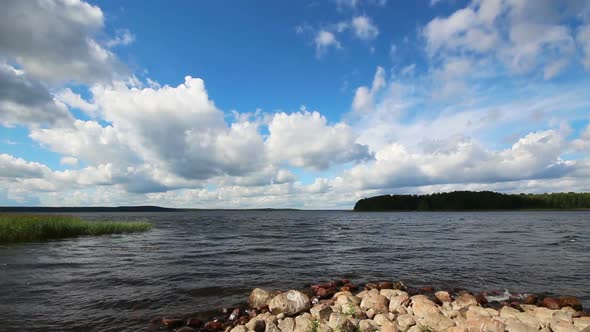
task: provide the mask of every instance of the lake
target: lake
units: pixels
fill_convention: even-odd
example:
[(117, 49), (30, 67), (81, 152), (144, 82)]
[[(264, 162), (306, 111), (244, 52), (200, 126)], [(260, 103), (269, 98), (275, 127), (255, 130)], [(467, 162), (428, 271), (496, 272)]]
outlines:
[(436, 288), (464, 288), (476, 291), (495, 290), (578, 296), (586, 307), (590, 306), (590, 211), (478, 212), (456, 212), (360, 213), (344, 211), (196, 211), (190, 212), (143, 213), (81, 213), (77, 215), (90, 220), (150, 220), (156, 227), (147, 233), (77, 238), (39, 243), (0, 246), (0, 330), (55, 331), (127, 331), (144, 330), (150, 319), (160, 316), (186, 316), (243, 302), (254, 287), (264, 287), (280, 289), (301, 288), (306, 284), (347, 277), (357, 284), (373, 280), (403, 280), (410, 286), (432, 285)]

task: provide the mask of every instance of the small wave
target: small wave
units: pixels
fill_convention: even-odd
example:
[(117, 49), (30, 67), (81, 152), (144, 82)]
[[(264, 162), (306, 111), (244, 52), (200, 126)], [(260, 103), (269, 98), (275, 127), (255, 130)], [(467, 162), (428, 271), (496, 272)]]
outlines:
[(499, 302), (508, 300), (511, 296), (511, 294), (509, 291), (505, 289), (503, 294), (497, 295), (488, 295), (484, 297), (489, 301), (487, 302)]

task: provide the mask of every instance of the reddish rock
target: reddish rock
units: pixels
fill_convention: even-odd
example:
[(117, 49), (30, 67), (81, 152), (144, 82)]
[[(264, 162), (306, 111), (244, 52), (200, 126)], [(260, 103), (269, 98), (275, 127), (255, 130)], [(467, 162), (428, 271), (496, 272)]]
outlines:
[(545, 307), (549, 309), (555, 310), (560, 309), (560, 301), (554, 298), (546, 298), (542, 300), (541, 306)]
[(197, 331), (195, 329), (191, 327), (186, 326), (181, 328), (180, 328), (174, 331), (179, 332), (193, 332)]
[(563, 297), (559, 298), (559, 306), (562, 307), (570, 307), (578, 311), (580, 311), (583, 309), (580, 300), (574, 297)]
[(523, 302), (524, 304), (531, 305), (535, 305), (537, 303), (538, 299), (538, 297), (537, 296), (533, 294), (530, 294), (526, 296)]
[(238, 318), (237, 323), (241, 325), (244, 325), (249, 322), (250, 318), (249, 316), (242, 316)]
[(204, 327), (206, 330), (213, 331), (218, 331), (222, 330), (223, 326), (223, 323), (219, 321), (209, 321), (211, 322), (207, 322)]
[(423, 292), (430, 293), (434, 293), (435, 290), (434, 289), (432, 286), (424, 286), (426, 287), (422, 287), (421, 290)]
[(341, 282), (344, 284), (349, 284), (350, 282), (350, 280), (346, 279), (341, 279)]
[(191, 318), (187, 320), (186, 325), (190, 327), (197, 328), (199, 328), (203, 326), (203, 322), (199, 319), (193, 318)]
[(266, 305), (259, 308), (260, 309), (260, 313), (265, 313), (270, 311), (269, 308), (269, 307), (270, 306)]
[(369, 283), (365, 284), (365, 290), (379, 289), (379, 285), (375, 283)]
[(479, 305), (483, 306), (487, 304), (488, 302), (487, 298), (486, 298), (484, 293), (478, 293), (480, 294), (476, 294), (475, 297)]
[(380, 282), (379, 284), (379, 288), (382, 289), (393, 289), (394, 285), (392, 282), (388, 282), (386, 281), (384, 282)]
[(340, 291), (344, 292), (345, 291), (351, 291), (351, 290), (350, 286), (346, 285), (341, 287), (340, 286)]
[(180, 319), (172, 318), (162, 318), (162, 322), (165, 326), (166, 327), (172, 329), (177, 328), (183, 325), (184, 325), (184, 320)]

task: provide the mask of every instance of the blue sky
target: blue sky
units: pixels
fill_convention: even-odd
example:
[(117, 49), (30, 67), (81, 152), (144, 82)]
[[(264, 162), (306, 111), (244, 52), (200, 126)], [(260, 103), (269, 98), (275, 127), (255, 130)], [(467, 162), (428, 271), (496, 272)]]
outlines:
[(415, 193), (464, 189), (512, 192), (589, 191), (590, 116), (590, 4), (581, 0), (548, 0), (394, 1), (390, 0), (149, 2), (141, 1), (9, 1), (0, 17), (0, 205), (113, 205), (146, 204), (186, 207), (255, 207), (350, 208), (358, 198), (384, 193), (400, 192)]

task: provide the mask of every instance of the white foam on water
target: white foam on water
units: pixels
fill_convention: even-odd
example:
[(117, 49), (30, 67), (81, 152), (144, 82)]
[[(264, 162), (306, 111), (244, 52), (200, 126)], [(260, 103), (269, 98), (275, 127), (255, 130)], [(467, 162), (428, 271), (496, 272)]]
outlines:
[(499, 302), (508, 300), (511, 296), (512, 295), (506, 288), (503, 293), (499, 295), (488, 295), (484, 297), (489, 301), (487, 302)]

